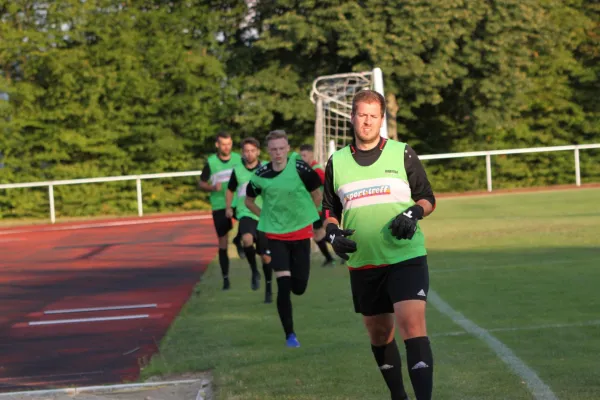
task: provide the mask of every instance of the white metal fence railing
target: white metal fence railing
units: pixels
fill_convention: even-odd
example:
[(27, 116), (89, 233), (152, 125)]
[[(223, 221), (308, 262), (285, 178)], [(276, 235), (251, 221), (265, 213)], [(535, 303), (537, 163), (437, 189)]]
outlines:
[[(50, 219), (53, 224), (56, 220), (54, 198), (54, 186), (94, 183), (98, 183), (136, 180), (138, 215), (143, 217), (143, 201), (141, 180), (150, 179), (200, 176), (202, 171), (189, 171), (182, 172), (149, 174), (79, 179), (8, 184), (0, 184), (0, 189), (28, 188), (37, 187), (48, 187), (49, 202), (50, 210)], [(600, 144), (586, 144), (584, 145), (574, 145), (518, 149), (483, 151), (452, 153), (418, 156), (422, 160), (429, 160), (453, 158), (474, 157), (485, 156), (486, 160), (486, 172), (487, 188), (488, 192), (492, 192), (492, 179), (491, 156), (502, 155), (564, 151), (574, 151), (575, 179), (576, 186), (581, 186), (580, 158), (579, 156), (580, 150), (591, 149), (600, 149)]]

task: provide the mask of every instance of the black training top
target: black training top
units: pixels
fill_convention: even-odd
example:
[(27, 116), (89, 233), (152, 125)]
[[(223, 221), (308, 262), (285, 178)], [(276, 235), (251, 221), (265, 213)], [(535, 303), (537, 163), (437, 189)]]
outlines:
[[(416, 153), (408, 144), (403, 157), (404, 167), (408, 178), (412, 199), (416, 202), (422, 199), (427, 199), (435, 208), (435, 197), (431, 186), (424, 169)], [(323, 201), (323, 207), (326, 217), (332, 217), (340, 221), (342, 215), (343, 207), (341, 202), (334, 190), (333, 179), (333, 162), (331, 157), (326, 165)], [(378, 146), (366, 151), (358, 149), (352, 143), (350, 146), (354, 160), (362, 167), (369, 166), (375, 163), (380, 156), (388, 139), (381, 138)], [(400, 162), (400, 156), (397, 161)]]

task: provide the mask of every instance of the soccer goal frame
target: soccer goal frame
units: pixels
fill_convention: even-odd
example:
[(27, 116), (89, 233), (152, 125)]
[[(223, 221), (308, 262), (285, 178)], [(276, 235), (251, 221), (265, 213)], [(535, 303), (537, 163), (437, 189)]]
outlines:
[[(319, 76), (313, 82), (310, 99), (315, 106), (314, 151), (315, 159), (324, 165), (333, 152), (351, 142), (354, 134), (351, 122), (352, 100), (353, 96), (360, 91), (366, 89), (375, 90), (385, 97), (383, 75), (381, 68), (375, 68), (369, 71)], [(383, 137), (387, 137), (387, 123), (385, 115), (380, 133)]]

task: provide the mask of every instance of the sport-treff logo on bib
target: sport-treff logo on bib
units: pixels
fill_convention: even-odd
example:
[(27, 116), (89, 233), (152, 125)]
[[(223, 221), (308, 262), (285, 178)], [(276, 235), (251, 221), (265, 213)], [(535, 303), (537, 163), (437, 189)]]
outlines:
[(375, 186), (354, 190), (345, 194), (344, 199), (345, 202), (349, 202), (355, 200), (374, 196), (389, 195), (391, 194), (391, 185), (379, 185)]

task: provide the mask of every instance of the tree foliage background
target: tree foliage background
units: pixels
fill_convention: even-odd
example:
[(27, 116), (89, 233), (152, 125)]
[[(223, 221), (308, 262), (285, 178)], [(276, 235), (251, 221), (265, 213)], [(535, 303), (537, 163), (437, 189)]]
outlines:
[[(395, 122), (398, 140), (407, 141), (421, 154), (600, 142), (600, 5), (594, 0), (435, 0), (428, 1), (272, 0), (217, 0), (162, 1), (64, 0), (53, 2), (0, 0), (0, 182), (5, 183), (191, 170), (199, 170), (214, 149), (214, 135), (220, 130), (230, 130), (236, 142), (248, 134), (263, 140), (268, 130), (282, 128), (291, 133), (293, 146), (313, 140), (315, 110), (308, 97), (313, 79), (320, 75), (369, 70), (378, 65), (384, 72), (386, 98), (399, 107), (387, 116)], [(573, 154), (560, 152), (493, 157), (494, 188), (570, 183), (574, 180)], [(57, 215), (66, 216), (133, 213), (137, 208), (134, 182), (60, 186), (55, 189)], [(196, 189), (195, 178), (143, 181), (145, 212), (206, 209), (206, 195)], [(435, 191), (458, 191), (485, 188), (485, 167), (483, 157), (424, 162)], [(0, 218), (47, 216), (47, 189), (0, 189)], [(600, 180), (600, 151), (581, 151), (583, 182)]]

